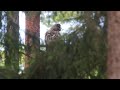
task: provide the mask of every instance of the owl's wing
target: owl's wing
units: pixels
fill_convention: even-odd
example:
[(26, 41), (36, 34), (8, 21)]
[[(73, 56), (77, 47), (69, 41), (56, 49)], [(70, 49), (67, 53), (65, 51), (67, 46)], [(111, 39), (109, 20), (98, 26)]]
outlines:
[(51, 33), (50, 32), (46, 32), (45, 37), (45, 43), (48, 44), (50, 43), (51, 39)]

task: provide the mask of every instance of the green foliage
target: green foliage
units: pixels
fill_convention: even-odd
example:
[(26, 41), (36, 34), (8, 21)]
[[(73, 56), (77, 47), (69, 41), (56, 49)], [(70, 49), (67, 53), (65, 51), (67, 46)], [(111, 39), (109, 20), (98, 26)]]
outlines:
[[(94, 33), (93, 30), (88, 29), (82, 36), (80, 39), (78, 35), (80, 33), (78, 32), (74, 32), (68, 35), (61, 38), (62, 39), (53, 43), (49, 46), (49, 51), (44, 52), (40, 53), (39, 59), (34, 62), (31, 66), (26, 74), (25, 78), (34, 79), (101, 79), (99, 78), (103, 79), (105, 78), (106, 62), (106, 43), (102, 31), (96, 30)], [(70, 37), (66, 39), (67, 41), (67, 43), (64, 42), (64, 37)], [(79, 31), (81, 31), (80, 29), (79, 27)]]
[(20, 79), (20, 76), (17, 74), (19, 73), (17, 73), (13, 70), (6, 68), (0, 67), (0, 79)]
[[(93, 24), (94, 22), (93, 26), (97, 26), (101, 29), (105, 31), (103, 32), (106, 32), (107, 24), (108, 23), (104, 23), (107, 21), (107, 15), (106, 11), (41, 11), (40, 19), (42, 23), (49, 27), (55, 23), (62, 23), (60, 24), (68, 23), (72, 23), (71, 27), (69, 28), (76, 28), (76, 25), (82, 26), (85, 30), (86, 26), (86, 24), (92, 27), (91, 19), (92, 20), (94, 20)], [(103, 24), (105, 25), (101, 25), (101, 23)], [(72, 24), (74, 23), (75, 25)]]

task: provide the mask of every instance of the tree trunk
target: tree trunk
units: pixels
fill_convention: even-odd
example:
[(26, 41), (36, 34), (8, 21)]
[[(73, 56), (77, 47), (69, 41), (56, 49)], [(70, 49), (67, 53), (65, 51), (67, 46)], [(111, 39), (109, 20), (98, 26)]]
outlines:
[(107, 32), (108, 36), (107, 34), (108, 44), (108, 48), (107, 63), (107, 78), (110, 79), (120, 79), (120, 11), (108, 11), (108, 33)]
[(7, 14), (7, 31), (5, 35), (5, 63), (6, 67), (10, 68), (17, 71), (18, 73), (19, 69), (19, 11), (8, 11)]
[(30, 61), (33, 60), (37, 59), (38, 55), (39, 55), (40, 45), (40, 12), (38, 11), (28, 11), (30, 12), (26, 12), (26, 30), (25, 37), (26, 51), (25, 66), (25, 68), (28, 68), (30, 64)]

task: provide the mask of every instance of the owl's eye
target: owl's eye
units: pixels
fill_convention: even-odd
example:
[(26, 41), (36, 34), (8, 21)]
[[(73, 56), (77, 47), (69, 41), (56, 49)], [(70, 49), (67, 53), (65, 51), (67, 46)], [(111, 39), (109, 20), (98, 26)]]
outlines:
[(52, 29), (55, 31), (59, 31), (59, 29)]

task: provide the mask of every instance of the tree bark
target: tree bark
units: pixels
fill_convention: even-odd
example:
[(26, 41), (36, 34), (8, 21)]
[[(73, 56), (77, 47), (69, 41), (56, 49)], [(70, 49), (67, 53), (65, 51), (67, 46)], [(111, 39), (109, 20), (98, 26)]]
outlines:
[(28, 11), (30, 12), (26, 12), (26, 30), (25, 37), (26, 51), (26, 55), (27, 55), (25, 59), (25, 68), (28, 68), (30, 64), (30, 61), (34, 59), (38, 59), (37, 58), (39, 54), (40, 46), (40, 12), (38, 11)]
[(107, 63), (107, 78), (110, 79), (120, 79), (120, 11), (109, 11), (107, 12), (108, 16), (108, 29), (107, 33), (108, 47)]
[(19, 69), (19, 11), (8, 11), (7, 14), (7, 31), (5, 35), (5, 63), (6, 67), (10, 68), (17, 71), (18, 73)]

